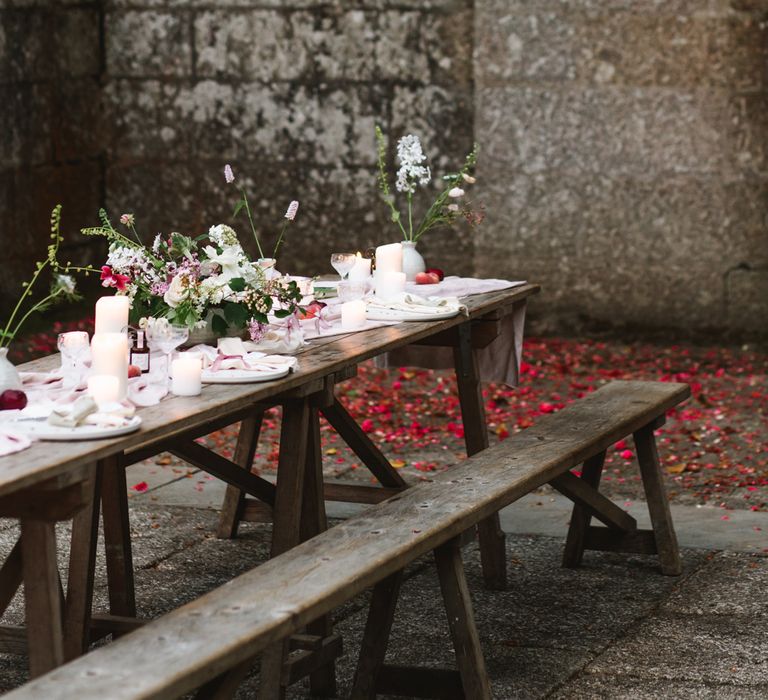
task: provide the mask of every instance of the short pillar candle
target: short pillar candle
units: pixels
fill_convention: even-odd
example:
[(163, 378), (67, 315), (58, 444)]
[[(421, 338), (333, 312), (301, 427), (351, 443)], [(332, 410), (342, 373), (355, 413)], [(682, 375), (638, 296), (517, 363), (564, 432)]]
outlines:
[(199, 354), (189, 355), (183, 353), (171, 363), (171, 390), (174, 395), (181, 396), (196, 396), (201, 394), (202, 385), (201, 381), (202, 367), (201, 358)]

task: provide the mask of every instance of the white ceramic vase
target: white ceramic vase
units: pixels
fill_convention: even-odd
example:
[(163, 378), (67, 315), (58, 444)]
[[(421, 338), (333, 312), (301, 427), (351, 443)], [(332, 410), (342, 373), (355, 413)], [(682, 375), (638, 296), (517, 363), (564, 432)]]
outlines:
[(402, 251), (403, 255), (402, 262), (402, 270), (406, 275), (406, 281), (413, 281), (417, 273), (424, 272), (426, 268), (424, 259), (416, 248), (416, 243), (412, 241), (402, 241)]
[(15, 390), (22, 390), (22, 385), (20, 375), (12, 363), (7, 359), (8, 348), (0, 348), (0, 393), (10, 389)]

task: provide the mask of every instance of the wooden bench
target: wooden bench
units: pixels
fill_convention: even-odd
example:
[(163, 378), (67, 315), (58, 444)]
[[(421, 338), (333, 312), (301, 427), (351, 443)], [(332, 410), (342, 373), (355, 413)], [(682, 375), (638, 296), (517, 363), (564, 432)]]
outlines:
[[(280, 698), (285, 684), (307, 672), (313, 639), (305, 635), (289, 646), (288, 639), (314, 621), (373, 585), (374, 589), (352, 696), (367, 699), (380, 693), (475, 698), (491, 696), (461, 559), (460, 536), (490, 515), (548, 482), (576, 502), (566, 544), (565, 565), (577, 565), (585, 549), (657, 553), (664, 574), (680, 574), (681, 567), (653, 434), (668, 410), (689, 396), (688, 385), (656, 382), (613, 382), (561, 411), (541, 419), (536, 425), (463, 462), (428, 483), (419, 484), (313, 538), (215, 590), (103, 648), (98, 649), (6, 695), (9, 700), (72, 698), (86, 699), (173, 698), (199, 688), (198, 697), (229, 697), (262, 651), (260, 698)], [(458, 667), (457, 671), (387, 667), (383, 662), (404, 566), (428, 552), (434, 552)], [(633, 518), (596, 491), (606, 450), (627, 435), (633, 435), (654, 530), (639, 531)], [(581, 479), (569, 471), (584, 462)], [(589, 525), (594, 516), (608, 527)]]

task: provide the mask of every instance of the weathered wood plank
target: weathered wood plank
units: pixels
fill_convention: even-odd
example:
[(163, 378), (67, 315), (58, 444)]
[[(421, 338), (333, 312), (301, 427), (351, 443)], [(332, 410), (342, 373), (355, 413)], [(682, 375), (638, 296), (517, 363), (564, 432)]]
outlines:
[(19, 538), (0, 569), (0, 617), (4, 613), (23, 581), (21, 542)]
[(655, 442), (653, 425), (648, 425), (633, 433), (637, 452), (637, 456), (656, 543), (663, 573), (667, 575), (678, 575), (683, 571), (675, 533)]
[(323, 415), (346, 443), (374, 475), (382, 486), (404, 488), (406, 484), (403, 478), (391, 465), (388, 459), (368, 437), (339, 400), (335, 398), (333, 404), (322, 409)]
[(623, 531), (630, 532), (636, 529), (637, 524), (634, 518), (607, 498), (591, 487), (587, 483), (570, 472), (565, 472), (549, 483), (562, 494), (589, 511), (591, 515), (610, 527)]
[(608, 551), (643, 554), (657, 554), (658, 552), (653, 530), (638, 530), (626, 533), (599, 526), (590, 526), (585, 534), (585, 548), (598, 551)]
[(403, 490), (402, 488), (389, 488), (332, 482), (324, 484), (324, 497), (326, 501), (346, 502), (353, 503), (374, 504), (379, 503), (395, 495)]
[(465, 697), (480, 700), (490, 700), (491, 696), (489, 682), (479, 638), (475, 623), (471, 600), (462, 562), (459, 538), (455, 537), (435, 549), (435, 560), (449, 627)]
[(62, 610), (56, 552), (55, 522), (21, 519), (22, 558), (24, 578), (25, 616), (28, 635), (28, 647), (30, 674), (33, 678), (41, 675), (58, 666), (64, 662)]
[[(262, 426), (264, 411), (256, 409), (253, 413), (243, 418), (240, 425), (237, 442), (233, 458), (234, 463), (249, 472), (251, 470)], [(243, 514), (246, 494), (238, 487), (228, 484), (221, 510), (217, 530), (217, 538), (226, 539), (235, 537)]]
[[(585, 533), (590, 525), (592, 516), (588, 510), (575, 502), (573, 509), (563, 554), (563, 566), (567, 568), (574, 568), (580, 565), (583, 558)], [(600, 481), (607, 451), (602, 451), (583, 462), (582, 478), (588, 486), (597, 489)]]
[[(168, 698), (188, 692), (282, 640), (356, 595), (524, 495), (648, 424), (654, 417), (689, 397), (690, 387), (680, 384), (641, 382), (612, 382), (570, 407), (542, 418), (536, 425), (435, 477), (433, 482), (419, 484), (306, 542), (135, 632), (7, 695), (9, 700), (45, 697), (52, 700), (74, 696), (81, 698)], [(129, 667), (123, 662), (128, 655), (134, 661)]]
[(370, 604), (356, 669), (351, 696), (351, 700), (375, 700), (377, 687), (377, 682), (383, 666), (403, 576), (402, 568), (376, 584), (374, 588)]

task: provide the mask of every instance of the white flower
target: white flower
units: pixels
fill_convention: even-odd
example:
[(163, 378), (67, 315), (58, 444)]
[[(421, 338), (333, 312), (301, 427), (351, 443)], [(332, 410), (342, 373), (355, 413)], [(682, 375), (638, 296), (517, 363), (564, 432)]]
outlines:
[(219, 225), (213, 226), (209, 229), (208, 237), (214, 244), (220, 247), (223, 247), (239, 245), (239, 241), (236, 232), (229, 225), (220, 224)]
[(227, 163), (224, 168), (224, 172), (225, 178), (227, 184), (231, 184), (235, 179), (231, 166)]
[(412, 135), (406, 135), (399, 140), (397, 146), (397, 156), (401, 166), (397, 172), (396, 189), (401, 192), (414, 193), (417, 184), (424, 185), (428, 184), (431, 178), (431, 173), (428, 167), (421, 165), (426, 159), (418, 136)]
[(447, 210), (451, 212), (457, 212), (459, 211), (459, 207), (457, 204), (453, 203), (447, 206)]
[(299, 202), (295, 200), (292, 200), (289, 205), (284, 218), (289, 219), (287, 220), (294, 221), (299, 206)]
[(204, 279), (199, 286), (199, 293), (202, 300), (211, 305), (217, 305), (221, 303), (225, 296), (225, 290), (229, 290), (227, 284), (227, 280), (221, 278), (221, 276), (217, 276)]
[(162, 238), (161, 234), (157, 234), (154, 240), (152, 247), (152, 251), (155, 255), (159, 255), (160, 247), (162, 242)]
[(165, 293), (163, 298), (166, 304), (172, 308), (175, 308), (187, 298), (189, 288), (188, 281), (184, 275), (180, 274), (174, 277), (168, 289)]
[(216, 249), (210, 246), (206, 246), (204, 250), (210, 262), (220, 265), (222, 269), (221, 276), (227, 280), (241, 276), (241, 263), (243, 262), (244, 256), (242, 249), (239, 245), (232, 245), (223, 248), (222, 253), (217, 253)]
[(476, 178), (465, 173), (462, 173), (462, 177), (465, 182), (469, 184), (473, 184), (476, 183)]
[(462, 189), (458, 187), (454, 187), (448, 192), (448, 196), (452, 198), (459, 198), (464, 196), (466, 192)]
[(72, 297), (76, 294), (76, 284), (74, 279), (72, 276), (65, 274), (55, 274), (53, 286), (56, 290), (60, 290), (65, 296)]

